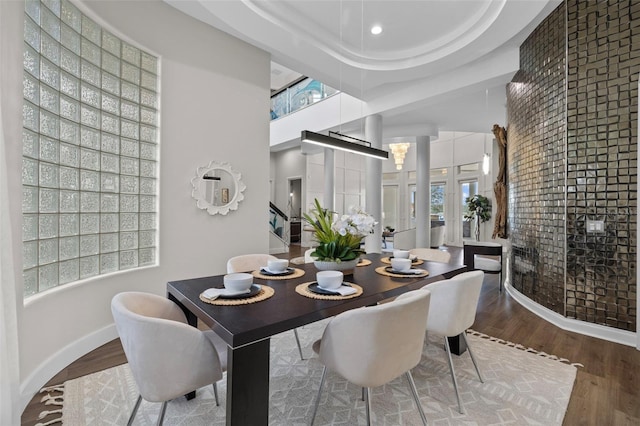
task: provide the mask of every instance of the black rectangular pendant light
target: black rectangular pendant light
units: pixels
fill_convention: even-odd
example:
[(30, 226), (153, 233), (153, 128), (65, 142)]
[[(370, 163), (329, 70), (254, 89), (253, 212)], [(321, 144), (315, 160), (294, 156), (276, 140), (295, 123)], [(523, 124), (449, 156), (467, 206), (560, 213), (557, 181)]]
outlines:
[[(329, 136), (307, 130), (301, 131), (301, 141), (304, 142), (328, 148), (336, 149), (362, 155), (380, 159), (388, 159), (389, 153), (386, 151), (371, 147), (369, 142), (358, 139), (345, 135), (333, 132), (329, 132)], [(353, 139), (352, 140), (360, 142), (359, 143), (348, 141), (343, 138)], [(338, 135), (339, 137), (330, 136), (333, 134)]]

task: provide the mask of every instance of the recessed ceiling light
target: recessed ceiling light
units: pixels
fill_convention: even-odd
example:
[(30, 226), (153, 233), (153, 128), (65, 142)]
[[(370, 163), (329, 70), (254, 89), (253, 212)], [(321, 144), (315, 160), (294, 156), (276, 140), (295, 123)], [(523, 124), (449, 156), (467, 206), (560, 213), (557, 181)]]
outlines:
[(379, 25), (373, 25), (370, 30), (373, 35), (377, 35), (381, 34), (382, 30), (382, 27)]

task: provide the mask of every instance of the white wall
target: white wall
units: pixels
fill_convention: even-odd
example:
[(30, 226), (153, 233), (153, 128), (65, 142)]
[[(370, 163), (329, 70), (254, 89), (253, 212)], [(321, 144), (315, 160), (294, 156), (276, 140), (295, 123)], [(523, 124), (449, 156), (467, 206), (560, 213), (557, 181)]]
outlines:
[[(350, 207), (365, 207), (365, 162), (363, 156), (342, 151), (334, 150), (334, 211), (340, 214), (346, 213)], [(324, 152), (306, 155), (306, 182), (303, 182), (303, 198), (305, 202), (302, 206), (303, 212), (308, 212), (313, 205), (316, 198), (323, 203), (325, 189), (324, 184)], [(310, 232), (302, 232), (302, 246), (312, 246)]]
[[(289, 189), (288, 178), (301, 178), (303, 187), (306, 168), (306, 157), (300, 153), (300, 148), (296, 147), (286, 150), (272, 153), (271, 156), (271, 173), (273, 177), (275, 185), (274, 197), (272, 199), (275, 205), (284, 211), (287, 207), (289, 195)], [(304, 210), (304, 193), (302, 205)]]
[[(346, 213), (350, 207), (365, 207), (365, 162), (363, 156), (342, 151), (334, 150), (334, 211), (340, 214)], [(308, 212), (316, 197), (323, 205), (324, 194), (326, 189), (324, 185), (324, 153), (307, 155), (306, 186), (307, 198), (303, 210)]]
[[(159, 198), (159, 265), (110, 275), (60, 287), (30, 298), (23, 305), (20, 297), (17, 301), (20, 346), (21, 400), (24, 406), (41, 385), (76, 358), (115, 337), (110, 310), (110, 300), (117, 292), (135, 289), (164, 295), (167, 281), (223, 273), (227, 258), (244, 252), (268, 252), (267, 204), (269, 199), (269, 54), (190, 18), (158, 0), (148, 1), (92, 1), (78, 7), (119, 36), (161, 56), (161, 102)], [(7, 157), (12, 167), (9, 171), (10, 209), (14, 232), (12, 244), (16, 252), (17, 294), (22, 296), (21, 203), (21, 177), (22, 41), (23, 2), (2, 0), (3, 17), (16, 25), (4, 25), (0, 28), (2, 75), (2, 99), (3, 123), (10, 123), (3, 130), (9, 138)], [(210, 160), (227, 161), (240, 173), (247, 188), (239, 209), (226, 216), (212, 216), (196, 208), (191, 196), (190, 180), (195, 174), (196, 167), (208, 164)]]
[(308, 130), (321, 132), (327, 129), (336, 128), (342, 124), (363, 118), (363, 105), (361, 101), (345, 93), (339, 93), (298, 110), (293, 114), (285, 116), (271, 122), (270, 131), (270, 146), (278, 149), (298, 145), (302, 130)]

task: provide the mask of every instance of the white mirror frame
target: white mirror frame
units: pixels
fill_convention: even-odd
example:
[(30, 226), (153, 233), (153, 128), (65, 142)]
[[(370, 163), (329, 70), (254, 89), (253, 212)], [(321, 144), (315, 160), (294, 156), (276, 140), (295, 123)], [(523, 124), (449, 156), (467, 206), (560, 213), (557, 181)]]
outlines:
[[(196, 168), (196, 176), (191, 180), (192, 186), (192, 196), (196, 201), (197, 208), (206, 209), (211, 216), (216, 214), (227, 215), (229, 211), (238, 209), (238, 203), (244, 199), (243, 191), (246, 189), (246, 185), (242, 182), (240, 173), (233, 170), (230, 164), (226, 162), (220, 162), (212, 161), (206, 166)], [(200, 186), (204, 176), (213, 170), (221, 170), (230, 174), (234, 183), (233, 193), (229, 195), (229, 200), (227, 204), (218, 206), (211, 203), (206, 199), (205, 195), (201, 193)]]

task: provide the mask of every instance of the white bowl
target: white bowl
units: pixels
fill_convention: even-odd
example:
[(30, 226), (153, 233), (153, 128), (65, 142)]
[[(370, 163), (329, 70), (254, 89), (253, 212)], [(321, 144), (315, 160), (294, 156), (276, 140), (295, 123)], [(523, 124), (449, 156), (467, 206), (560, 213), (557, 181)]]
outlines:
[(340, 271), (328, 270), (323, 271), (316, 272), (316, 279), (319, 287), (330, 290), (339, 288), (343, 282), (343, 273)]
[(396, 258), (394, 255), (394, 257), (391, 261), (392, 268), (397, 271), (407, 271), (411, 269), (411, 265), (412, 263), (410, 259), (400, 258)]
[(268, 268), (270, 272), (285, 272), (290, 262), (286, 259), (276, 259), (274, 260), (268, 260), (267, 265)]
[(248, 273), (233, 273), (224, 276), (223, 280), (225, 288), (232, 291), (236, 291), (240, 292), (249, 290), (253, 282), (253, 275)]
[(410, 252), (407, 250), (394, 250), (393, 254), (393, 258), (409, 259)]

